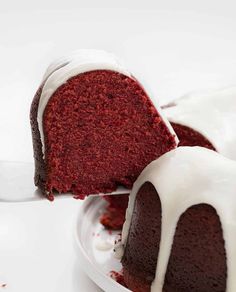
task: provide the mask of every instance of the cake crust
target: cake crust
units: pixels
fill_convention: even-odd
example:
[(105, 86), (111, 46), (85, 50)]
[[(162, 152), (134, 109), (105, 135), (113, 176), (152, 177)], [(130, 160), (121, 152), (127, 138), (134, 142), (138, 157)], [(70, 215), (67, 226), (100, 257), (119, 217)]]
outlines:
[(40, 133), (38, 125), (37, 117), (39, 102), (42, 90), (43, 84), (37, 91), (32, 102), (30, 112), (30, 118), (32, 137), (33, 148), (35, 169), (34, 180), (35, 185), (42, 190), (43, 194), (47, 196), (49, 200), (53, 200), (53, 196), (52, 196), (47, 192), (45, 188), (46, 176), (46, 166), (45, 161), (43, 157), (42, 144)]

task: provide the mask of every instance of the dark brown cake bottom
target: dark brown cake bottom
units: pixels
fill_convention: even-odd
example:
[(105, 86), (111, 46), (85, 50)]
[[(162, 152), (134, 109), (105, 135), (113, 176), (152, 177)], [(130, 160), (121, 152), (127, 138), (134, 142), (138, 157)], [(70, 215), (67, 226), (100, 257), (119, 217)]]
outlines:
[[(190, 207), (180, 218), (177, 226), (164, 284), (163, 291), (168, 292), (222, 292), (226, 291), (226, 279), (227, 275), (226, 256), (221, 224), (218, 216), (214, 208), (206, 204), (201, 204)], [(147, 181), (140, 189), (137, 195), (128, 238), (122, 262), (124, 270), (124, 279), (127, 286), (134, 292), (148, 292), (155, 277), (156, 267), (158, 257), (161, 232), (161, 205), (158, 194), (152, 184)]]
[(137, 195), (134, 209), (132, 217), (132, 221), (126, 246), (124, 255), (122, 259), (124, 278), (126, 285), (134, 292), (150, 291), (150, 286), (154, 279), (157, 261), (161, 231), (161, 204), (159, 198), (153, 185), (149, 183), (145, 183), (140, 189)]

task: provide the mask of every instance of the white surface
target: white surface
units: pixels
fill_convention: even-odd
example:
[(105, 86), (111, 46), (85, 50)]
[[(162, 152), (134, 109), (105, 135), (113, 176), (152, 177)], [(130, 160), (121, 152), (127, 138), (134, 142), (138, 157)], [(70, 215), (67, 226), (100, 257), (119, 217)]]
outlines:
[(0, 284), (6, 282), (7, 286), (1, 290), (9, 292), (28, 292), (32, 291), (37, 292), (48, 291), (46, 292), (85, 291), (100, 291), (85, 275), (81, 270), (80, 262), (77, 255), (74, 251), (73, 238), (76, 216), (81, 203), (72, 199), (67, 199), (63, 200), (58, 200), (52, 203), (46, 200), (28, 203), (0, 203)]
[(0, 202), (20, 202), (38, 200), (43, 198), (40, 192), (34, 185), (34, 164), (29, 162), (28, 163), (18, 162), (14, 162), (0, 161)]
[[(81, 208), (77, 221), (75, 233), (76, 240), (76, 244), (78, 255), (84, 270), (93, 281), (106, 292), (128, 292), (129, 290), (119, 284), (108, 275), (112, 271), (121, 272), (122, 267), (118, 259), (114, 257), (113, 247), (115, 240), (120, 232), (115, 232), (109, 233), (99, 222), (99, 218), (106, 204), (106, 203), (103, 199), (96, 197), (90, 197)], [(104, 248), (108, 243), (111, 243), (110, 248)]]
[[(207, 88), (222, 87), (236, 83), (236, 36), (235, 1), (200, 0), (196, 1), (183, 0), (151, 1), (129, 0), (111, 1), (107, 0), (67, 1), (46, 0), (36, 1), (23, 0), (21, 1), (2, 1), (0, 16), (0, 105), (0, 160), (25, 161), (32, 161), (31, 133), (28, 119), (31, 100), (38, 87), (46, 68), (53, 59), (67, 52), (82, 48), (92, 48), (109, 50), (122, 58), (127, 66), (144, 85), (148, 83), (156, 97), (164, 103), (187, 92)], [(8, 289), (14, 292), (30, 292), (34, 291), (57, 292), (91, 292), (100, 291), (84, 275), (80, 270), (78, 261), (72, 247), (72, 222), (75, 218), (79, 203), (70, 198), (65, 200), (57, 200), (52, 204), (47, 201), (15, 204), (0, 204), (0, 267), (0, 275), (9, 284)], [(21, 237), (26, 242), (22, 245)], [(22, 229), (25, 233), (21, 234)]]
[(5, 1), (1, 4), (0, 15), (0, 33), (1, 37), (0, 48), (0, 98), (1, 102), (0, 113), (0, 131), (1, 135), (0, 152), (0, 160), (27, 161), (32, 161), (32, 153), (30, 127), (27, 119), (32, 98), (40, 83), (45, 70), (52, 60), (71, 51), (82, 48), (104, 49), (113, 52), (123, 60), (129, 70), (144, 84), (151, 88), (154, 96), (164, 102), (176, 98), (190, 91), (222, 87), (236, 83), (236, 22), (235, 15), (236, 3), (232, 0), (224, 2), (216, 0), (203, 0), (195, 1), (183, 0), (151, 1), (129, 0), (112, 1), (106, 0), (70, 1), (42, 0), (32, 4), (30, 0), (23, 0), (19, 2)]

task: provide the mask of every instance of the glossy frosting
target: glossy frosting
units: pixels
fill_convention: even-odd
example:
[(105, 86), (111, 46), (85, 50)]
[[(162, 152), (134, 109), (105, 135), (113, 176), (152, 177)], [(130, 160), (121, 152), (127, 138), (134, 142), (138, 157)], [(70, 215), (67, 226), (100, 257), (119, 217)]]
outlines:
[[(90, 71), (99, 70), (108, 70), (115, 71), (134, 79), (126, 68), (122, 64), (113, 54), (98, 50), (79, 50), (74, 52), (67, 56), (63, 57), (56, 61), (51, 64), (48, 68), (44, 76), (43, 81), (43, 86), (41, 95), (39, 103), (37, 120), (38, 120), (39, 129), (43, 147), (43, 154), (44, 152), (44, 146), (43, 123), (43, 114), (47, 104), (50, 98), (56, 90), (68, 80), (73, 77), (82, 73)], [(162, 116), (161, 110), (156, 103), (155, 98), (152, 101), (157, 110), (159, 114), (165, 122), (171, 134), (175, 135), (176, 142), (178, 143), (178, 140), (171, 126), (166, 118)]]
[[(122, 244), (124, 248), (127, 241), (136, 195), (141, 186), (147, 181), (152, 183), (160, 197), (162, 209), (162, 232), (155, 280), (152, 282), (151, 292), (161, 292), (164, 282), (165, 276), (175, 232), (178, 221), (181, 215), (190, 207), (194, 205), (203, 203), (208, 204), (214, 207), (221, 221), (227, 257), (227, 292), (236, 292), (236, 280), (235, 276), (236, 266), (236, 247), (235, 249), (236, 236), (236, 162), (226, 158), (215, 152), (201, 147), (180, 147), (165, 154), (161, 157), (147, 166), (134, 184), (133, 189), (130, 195), (129, 205), (126, 214), (126, 221), (123, 228), (122, 235)], [(121, 256), (120, 245), (118, 249)]]
[(231, 159), (236, 159), (236, 87), (231, 87), (211, 92), (201, 92), (187, 95), (173, 102), (176, 105), (165, 108), (164, 114), (165, 113), (169, 121), (192, 128), (207, 138), (219, 153)]

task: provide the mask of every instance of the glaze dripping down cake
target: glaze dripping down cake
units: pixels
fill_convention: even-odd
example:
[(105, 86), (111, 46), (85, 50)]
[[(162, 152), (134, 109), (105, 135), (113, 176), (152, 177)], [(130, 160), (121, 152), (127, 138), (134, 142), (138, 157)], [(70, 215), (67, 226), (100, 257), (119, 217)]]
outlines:
[(180, 147), (165, 154), (160, 158), (148, 165), (137, 180), (130, 195), (129, 205), (126, 214), (126, 220), (122, 233), (122, 243), (115, 248), (122, 257), (125, 284), (134, 292), (171, 292), (175, 291), (188, 292), (236, 292), (236, 282), (235, 278), (236, 262), (235, 242), (236, 238), (236, 162), (228, 159), (211, 150), (200, 147)]
[(55, 193), (72, 193), (75, 197), (82, 198), (88, 194), (109, 193), (115, 190), (119, 184), (131, 188), (138, 175), (148, 163), (177, 146), (177, 138), (168, 121), (164, 119), (161, 113), (153, 103), (141, 85), (124, 67), (113, 55), (103, 51), (87, 50), (80, 50), (54, 63), (48, 68), (41, 85), (34, 98), (31, 108), (31, 122), (35, 163), (35, 183), (49, 199), (53, 199)]

